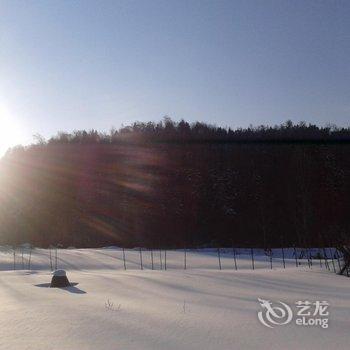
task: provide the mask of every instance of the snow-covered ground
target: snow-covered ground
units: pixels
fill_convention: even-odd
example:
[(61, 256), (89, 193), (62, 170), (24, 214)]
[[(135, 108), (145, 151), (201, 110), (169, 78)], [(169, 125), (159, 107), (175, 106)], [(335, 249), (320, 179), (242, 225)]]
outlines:
[[(286, 250), (286, 269), (284, 269), (280, 250), (274, 251), (273, 266), (271, 271), (269, 259), (260, 251), (255, 251), (254, 271), (249, 250), (238, 250), (237, 261), (238, 270), (235, 269), (232, 251), (221, 251), (221, 272), (216, 250), (187, 251), (187, 270), (183, 269), (184, 251), (167, 251), (167, 270), (165, 271), (165, 255), (163, 251), (161, 263), (159, 250), (153, 252), (154, 270), (151, 270), (151, 255), (149, 251), (142, 253), (144, 271), (140, 269), (140, 255), (138, 250), (126, 250), (126, 272), (124, 267), (122, 250), (116, 248), (96, 249), (71, 249), (58, 251), (57, 267), (67, 270), (68, 279), (78, 285), (64, 289), (51, 289), (46, 287), (51, 278), (51, 264), (55, 265), (55, 254), (53, 250), (50, 264), (49, 250), (34, 249), (31, 256), (31, 270), (28, 270), (29, 252), (24, 250), (23, 259), (20, 249), (16, 253), (16, 271), (13, 271), (13, 250), (3, 247), (0, 251), (0, 349), (205, 349), (348, 349), (350, 340), (350, 279), (332, 273), (333, 265), (337, 269), (337, 260), (329, 261), (330, 271), (324, 267), (324, 261), (314, 260), (310, 269), (305, 258), (297, 268), (292, 250)], [(329, 301), (329, 328), (324, 329), (319, 326), (297, 326), (293, 320), (288, 324), (267, 328), (259, 322), (257, 314), (262, 310), (257, 298), (270, 300), (274, 302), (283, 301), (295, 311), (295, 301)]]

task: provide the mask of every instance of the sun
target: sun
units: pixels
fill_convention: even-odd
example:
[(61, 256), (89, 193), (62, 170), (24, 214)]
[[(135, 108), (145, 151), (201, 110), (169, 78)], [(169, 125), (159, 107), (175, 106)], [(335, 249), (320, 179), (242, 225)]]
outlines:
[(22, 142), (22, 134), (20, 126), (18, 122), (14, 116), (10, 114), (8, 110), (4, 105), (0, 105), (0, 158), (4, 155), (9, 148), (19, 144)]

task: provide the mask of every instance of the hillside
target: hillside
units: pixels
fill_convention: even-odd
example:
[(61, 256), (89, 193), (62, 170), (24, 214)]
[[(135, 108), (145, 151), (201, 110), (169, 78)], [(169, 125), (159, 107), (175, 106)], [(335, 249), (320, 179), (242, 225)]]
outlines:
[(0, 209), (0, 244), (18, 244), (29, 242), (37, 246), (57, 245), (83, 247), (96, 247), (108, 245), (156, 247), (241, 246), (254, 246), (268, 248), (281, 245), (314, 246), (334, 246), (348, 241), (350, 196), (350, 133), (348, 129), (320, 128), (314, 126), (286, 124), (278, 127), (265, 127), (231, 130), (198, 123), (191, 125), (185, 122), (175, 123), (167, 119), (161, 123), (140, 123), (105, 134), (81, 131), (70, 134), (62, 133), (48, 140), (38, 137), (38, 143), (24, 148), (18, 147), (8, 152), (0, 163), (0, 198), (2, 205)]

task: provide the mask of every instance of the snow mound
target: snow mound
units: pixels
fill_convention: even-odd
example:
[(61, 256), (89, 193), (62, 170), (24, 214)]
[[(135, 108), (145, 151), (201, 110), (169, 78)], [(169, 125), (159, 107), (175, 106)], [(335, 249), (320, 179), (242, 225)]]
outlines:
[(66, 276), (66, 271), (62, 269), (57, 270), (53, 271), (52, 275), (55, 276), (60, 276), (58, 277)]

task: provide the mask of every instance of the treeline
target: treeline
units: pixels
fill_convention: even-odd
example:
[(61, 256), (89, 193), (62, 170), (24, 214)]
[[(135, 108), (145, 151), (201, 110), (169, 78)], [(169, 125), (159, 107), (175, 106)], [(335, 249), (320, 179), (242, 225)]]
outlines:
[(322, 127), (301, 123), (294, 125), (289, 121), (282, 125), (273, 127), (264, 126), (233, 130), (200, 123), (175, 122), (165, 117), (161, 123), (138, 123), (106, 133), (80, 131), (59, 134), (47, 141), (38, 135), (36, 145), (11, 149), (0, 162), (0, 244), (16, 244), (26, 242), (41, 246), (60, 243), (64, 246), (88, 247), (110, 245), (157, 247), (230, 246), (256, 246), (270, 248), (283, 245), (312, 246), (340, 244), (349, 242), (350, 218), (350, 128)]
[[(325, 127), (321, 127), (303, 122), (295, 124), (290, 120), (281, 125), (270, 126), (262, 125), (256, 127), (240, 128), (235, 129), (219, 127), (201, 122), (189, 123), (183, 120), (176, 122), (168, 117), (164, 117), (163, 120), (157, 123), (153, 122), (136, 122), (128, 126), (123, 126), (119, 129), (112, 128), (109, 133), (105, 133), (94, 130), (87, 131), (83, 130), (78, 130), (71, 133), (61, 132), (47, 140), (38, 134), (34, 136), (38, 145), (51, 144), (108, 144), (157, 142), (211, 142), (231, 142), (235, 143), (246, 142), (291, 142), (295, 141), (299, 142), (348, 142), (350, 137), (350, 128), (340, 128), (335, 125), (329, 125)], [(25, 149), (21, 145), (9, 150), (9, 153), (18, 152)]]

